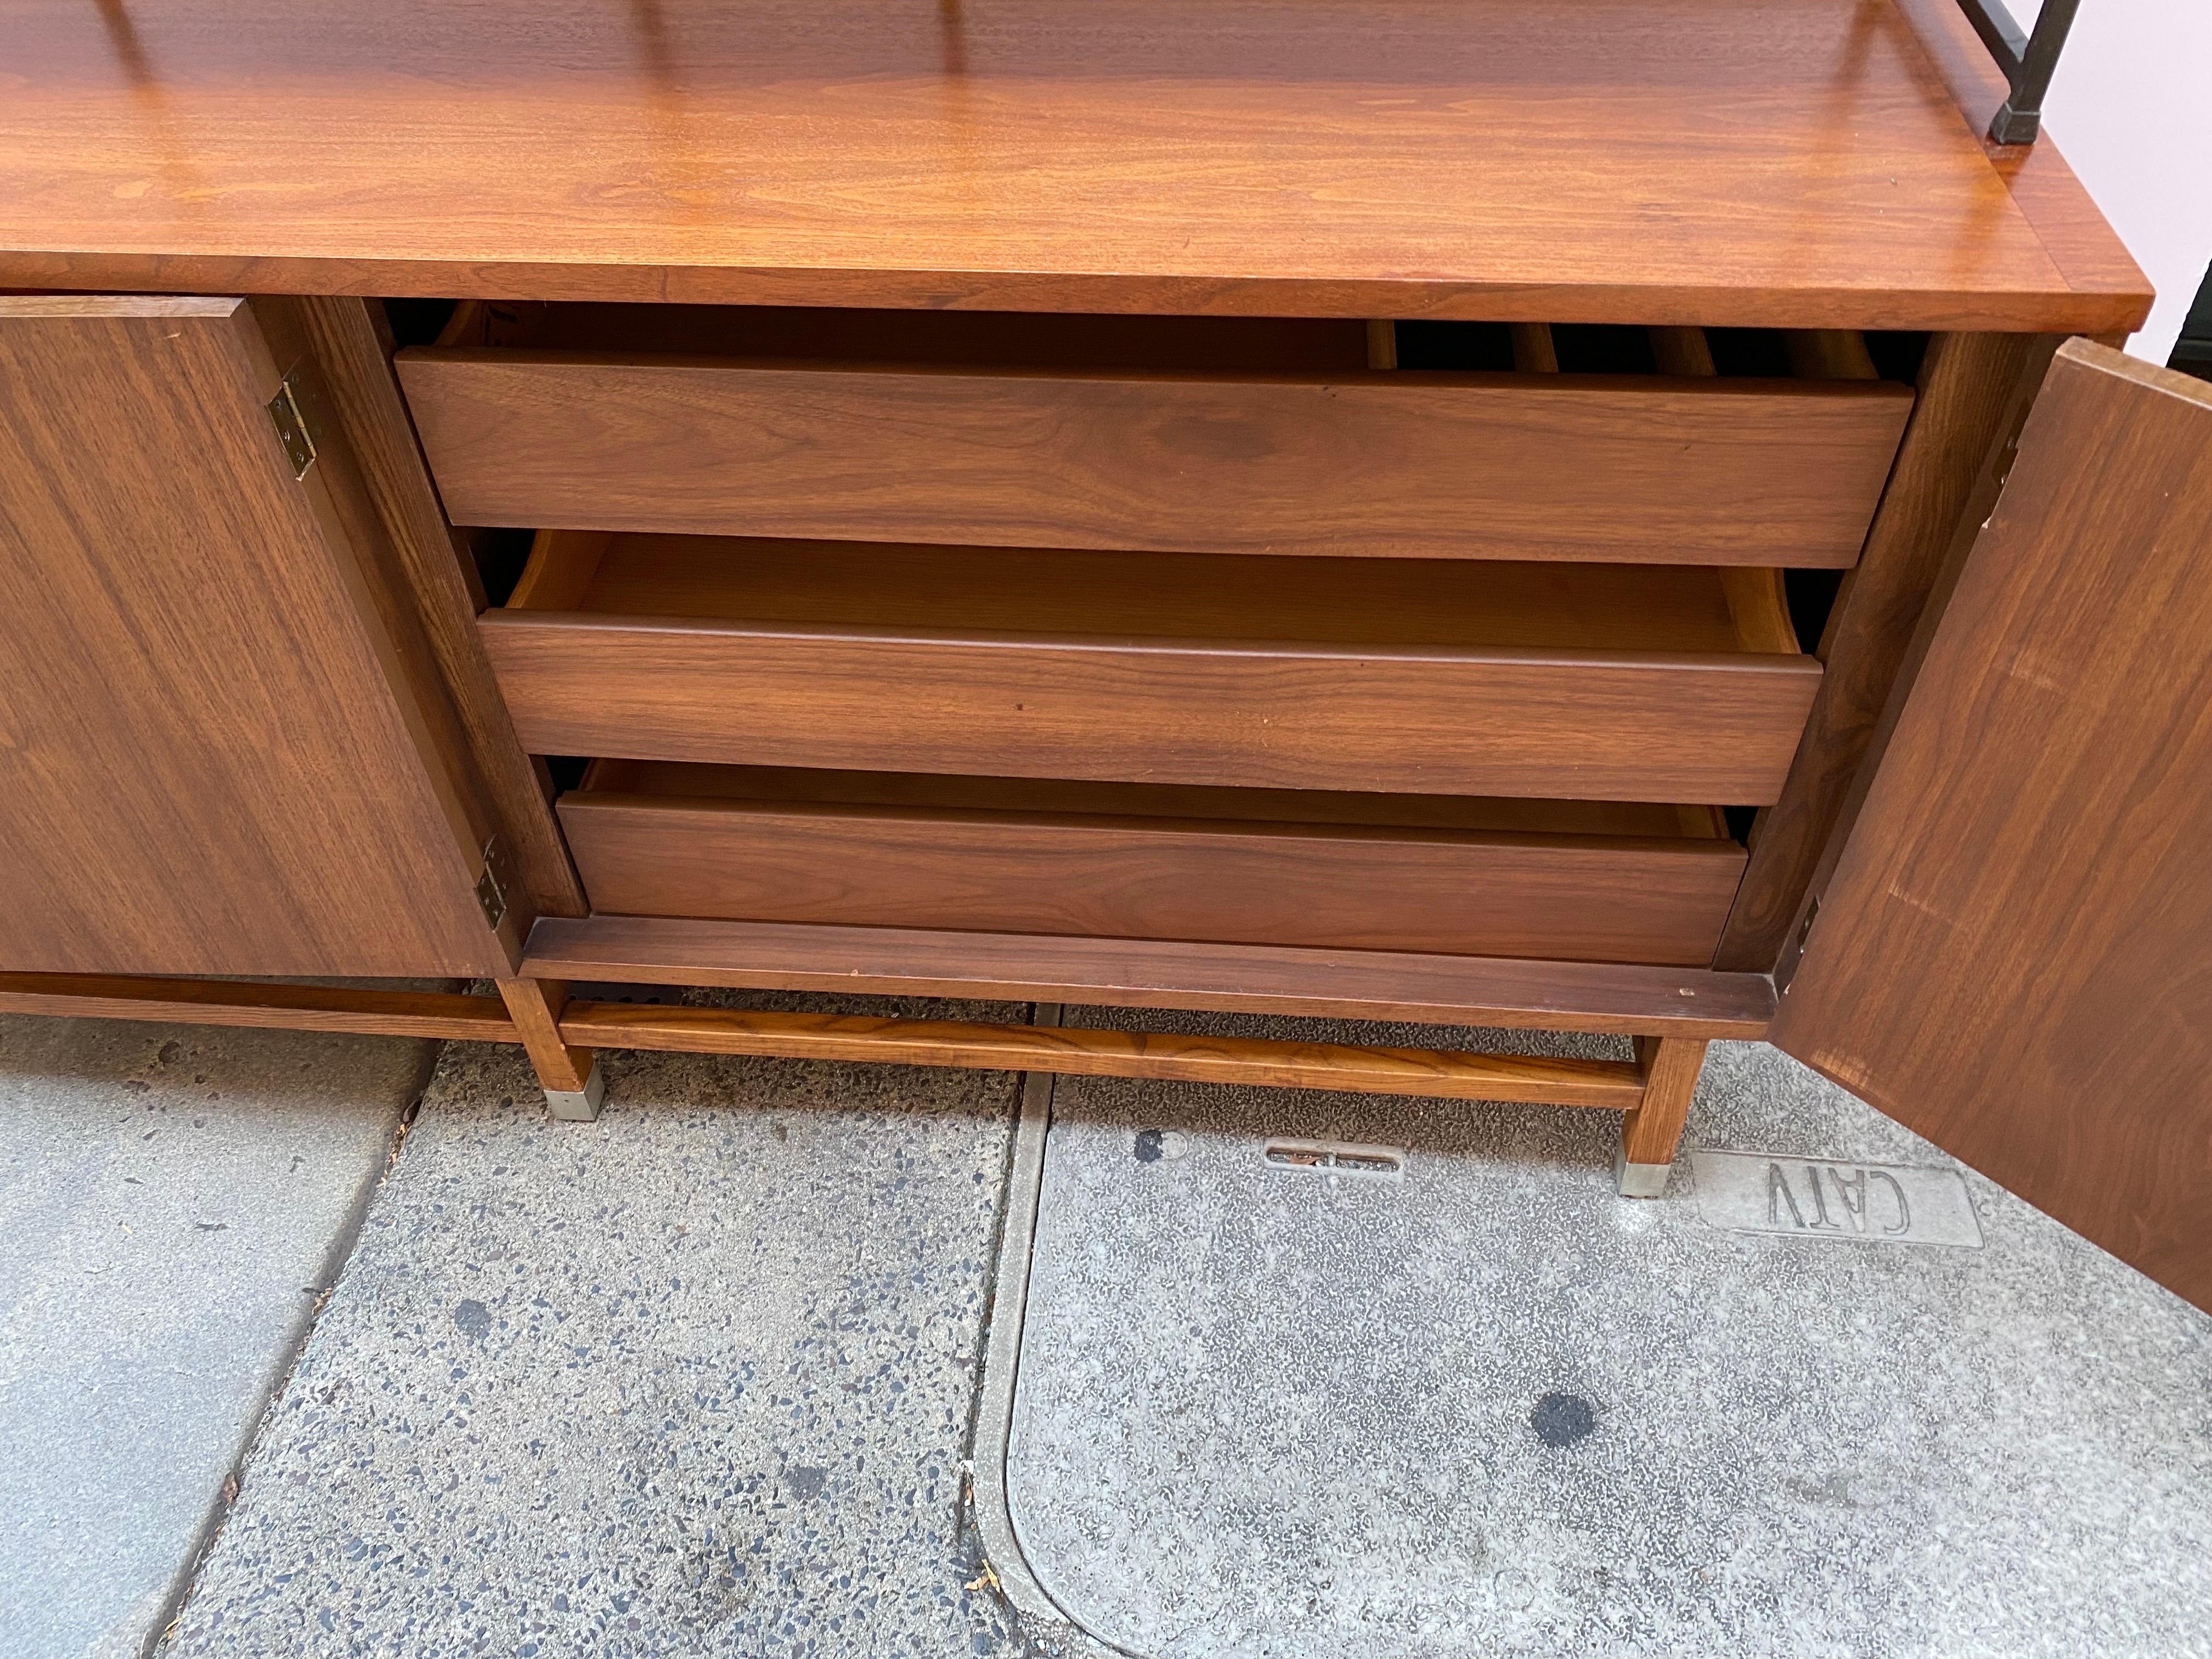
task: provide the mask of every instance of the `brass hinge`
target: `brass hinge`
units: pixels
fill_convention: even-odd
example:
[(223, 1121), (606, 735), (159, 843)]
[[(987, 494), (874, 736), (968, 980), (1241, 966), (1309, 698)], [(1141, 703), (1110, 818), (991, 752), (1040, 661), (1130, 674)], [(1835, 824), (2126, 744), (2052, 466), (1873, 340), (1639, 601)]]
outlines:
[(300, 368), (297, 365), (283, 377), (278, 391), (266, 407), (297, 479), (302, 478), (318, 453), (306, 416), (300, 383)]
[(1806, 910), (1791, 942), (1789, 954), (1778, 963), (1771, 977), (1777, 984), (1779, 996), (1786, 998), (1794, 986), (1795, 975), (1808, 948), (1810, 938), (1821, 908), (1821, 896), (1814, 894), (1808, 901)]
[(502, 843), (495, 835), (486, 842), (483, 850), (480, 872), (476, 884), (477, 898), (489, 926), (495, 930), (506, 916), (507, 907), (504, 889), (513, 880)]

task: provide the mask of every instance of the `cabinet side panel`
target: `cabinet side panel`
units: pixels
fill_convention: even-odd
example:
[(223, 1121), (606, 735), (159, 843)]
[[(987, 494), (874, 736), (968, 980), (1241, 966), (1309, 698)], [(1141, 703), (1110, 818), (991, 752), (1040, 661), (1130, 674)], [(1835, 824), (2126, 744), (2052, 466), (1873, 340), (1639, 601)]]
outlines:
[(351, 550), (331, 545), (332, 524), (295, 471), (268, 408), (282, 373), (244, 306), (233, 301), (87, 302), (81, 315), (52, 301), (0, 301), (0, 965), (11, 969), (184, 974), (441, 975), (502, 970), (507, 953), (476, 902), (472, 862), (450, 799), (428, 768), (394, 686), (390, 644), (361, 606)]
[(1778, 800), (1760, 812), (1752, 835), (1750, 863), (1713, 965), (1723, 971), (1772, 972), (1790, 944), (1810, 884), (1834, 837), (1849, 829), (1845, 804), (1946, 555), (1994, 499), (2007, 447), (2057, 341), (2049, 337), (1949, 333), (1933, 339), (1920, 378), (1918, 399), (1857, 565), (1847, 575), (1818, 651), (1826, 672)]
[(345, 428), (366, 489), (387, 535), (398, 568), (396, 586), (411, 605), (461, 729), (459, 739), (509, 851), (514, 872), (536, 914), (575, 916), (585, 913), (581, 890), (535, 769), (520, 744), (478, 637), (475, 617), (480, 607), (414, 436), (371, 301), (355, 297), (304, 297), (276, 302), (293, 313), (323, 373), (334, 416)]

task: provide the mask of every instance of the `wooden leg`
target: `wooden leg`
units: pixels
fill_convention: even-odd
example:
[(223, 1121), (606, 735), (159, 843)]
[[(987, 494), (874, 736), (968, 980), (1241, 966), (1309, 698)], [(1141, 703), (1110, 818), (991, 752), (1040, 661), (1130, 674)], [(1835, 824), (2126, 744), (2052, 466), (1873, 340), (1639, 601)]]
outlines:
[(1626, 1114), (1616, 1170), (1620, 1193), (1627, 1197), (1663, 1196), (1674, 1153), (1700, 1072), (1707, 1044), (1701, 1040), (1638, 1036), (1634, 1039), (1638, 1063), (1644, 1081), (1641, 1103)]
[(561, 1037), (558, 1023), (568, 1000), (568, 986), (563, 980), (498, 980), (498, 988), (546, 1095), (549, 1115), (562, 1121), (589, 1121), (597, 1120), (604, 1095), (604, 1075), (592, 1049), (568, 1046)]

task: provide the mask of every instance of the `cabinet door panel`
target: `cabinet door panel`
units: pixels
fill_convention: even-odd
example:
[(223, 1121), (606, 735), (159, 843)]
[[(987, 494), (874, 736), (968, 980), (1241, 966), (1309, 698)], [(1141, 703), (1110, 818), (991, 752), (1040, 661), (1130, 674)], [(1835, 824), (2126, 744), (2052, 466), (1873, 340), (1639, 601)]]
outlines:
[(232, 299), (0, 297), (0, 969), (93, 972), (403, 975), (505, 971), (507, 951), (475, 901), (470, 811), (427, 740), (422, 716), (322, 476), (298, 477), (268, 408), (283, 372), (244, 301)]
[(1961, 567), (1893, 726), (1771, 1035), (1778, 1044), (2201, 1307), (2212, 1299), (2212, 387), (2079, 340), (2063, 347), (2029, 419), (2005, 493)]

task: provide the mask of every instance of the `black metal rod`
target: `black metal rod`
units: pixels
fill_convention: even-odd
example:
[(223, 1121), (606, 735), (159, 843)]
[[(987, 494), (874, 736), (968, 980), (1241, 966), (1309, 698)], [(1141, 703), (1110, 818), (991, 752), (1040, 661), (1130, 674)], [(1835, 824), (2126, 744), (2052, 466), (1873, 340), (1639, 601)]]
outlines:
[(2027, 49), (2028, 39), (2001, 0), (1960, 0), (1960, 5), (1989, 52), (2006, 70), (2008, 85)]
[(1958, 0), (1984, 43), (2007, 75), (2008, 95), (1992, 119), (1988, 137), (1999, 144), (2029, 144), (2039, 135), (2041, 108), (2081, 0), (2044, 0), (2032, 33), (2023, 33), (2002, 0)]
[(2039, 132), (2041, 109), (2080, 0), (2045, 0), (2019, 70), (2013, 78), (2011, 94), (1993, 120), (1990, 135), (1998, 143), (2032, 143)]

